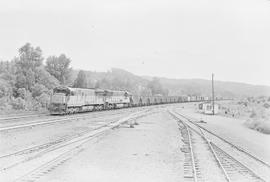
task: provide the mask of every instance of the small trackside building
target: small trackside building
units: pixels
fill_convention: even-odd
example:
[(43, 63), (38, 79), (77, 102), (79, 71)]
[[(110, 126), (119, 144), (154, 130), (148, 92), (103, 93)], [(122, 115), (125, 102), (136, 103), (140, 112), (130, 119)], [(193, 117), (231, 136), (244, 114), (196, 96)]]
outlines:
[[(210, 102), (202, 102), (204, 103), (200, 103), (199, 106), (199, 112), (205, 114), (213, 114), (213, 104)], [(214, 106), (214, 114), (218, 114), (219, 112), (219, 105), (215, 103)]]

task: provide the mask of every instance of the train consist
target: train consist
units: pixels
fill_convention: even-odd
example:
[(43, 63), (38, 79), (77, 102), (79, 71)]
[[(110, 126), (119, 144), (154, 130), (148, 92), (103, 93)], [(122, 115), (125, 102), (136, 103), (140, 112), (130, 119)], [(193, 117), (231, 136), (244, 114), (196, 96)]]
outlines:
[(49, 110), (52, 115), (59, 115), (98, 110), (114, 109), (118, 108), (131, 107), (152, 105), (159, 104), (175, 103), (188, 102), (203, 101), (208, 100), (208, 97), (190, 96), (163, 96), (159, 95), (155, 96), (143, 96), (133, 95), (126, 91), (103, 90), (101, 89), (84, 89), (80, 88), (60, 87), (54, 88), (50, 103)]

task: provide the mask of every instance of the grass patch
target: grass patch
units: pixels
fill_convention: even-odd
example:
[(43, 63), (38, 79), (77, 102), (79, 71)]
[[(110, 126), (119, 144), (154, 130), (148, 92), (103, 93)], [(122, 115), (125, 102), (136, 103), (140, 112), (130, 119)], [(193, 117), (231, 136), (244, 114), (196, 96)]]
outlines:
[(269, 120), (267, 120), (260, 118), (262, 119), (250, 119), (245, 122), (245, 124), (248, 128), (253, 129), (262, 133), (266, 134), (270, 134), (270, 124)]

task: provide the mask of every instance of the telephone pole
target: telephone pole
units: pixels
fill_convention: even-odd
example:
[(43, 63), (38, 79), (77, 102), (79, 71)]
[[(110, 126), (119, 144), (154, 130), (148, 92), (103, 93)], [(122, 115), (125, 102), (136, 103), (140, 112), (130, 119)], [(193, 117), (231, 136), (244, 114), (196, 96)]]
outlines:
[(215, 114), (214, 109), (215, 105), (215, 101), (213, 100), (215, 100), (214, 91), (214, 75), (212, 72), (212, 114), (214, 115)]

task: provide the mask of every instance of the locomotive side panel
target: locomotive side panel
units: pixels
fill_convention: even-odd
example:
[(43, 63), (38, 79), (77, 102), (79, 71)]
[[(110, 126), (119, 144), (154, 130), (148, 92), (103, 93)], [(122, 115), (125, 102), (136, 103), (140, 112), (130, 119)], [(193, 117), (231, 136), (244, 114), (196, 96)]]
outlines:
[(130, 94), (128, 92), (124, 91), (116, 91), (106, 90), (105, 93), (105, 102), (108, 108), (118, 108), (125, 107), (129, 106), (131, 101), (130, 98)]
[(71, 89), (71, 93), (69, 97), (67, 106), (70, 107), (76, 107), (91, 106), (103, 104), (103, 98), (96, 96), (95, 91), (94, 89), (85, 89), (73, 88), (69, 88)]

